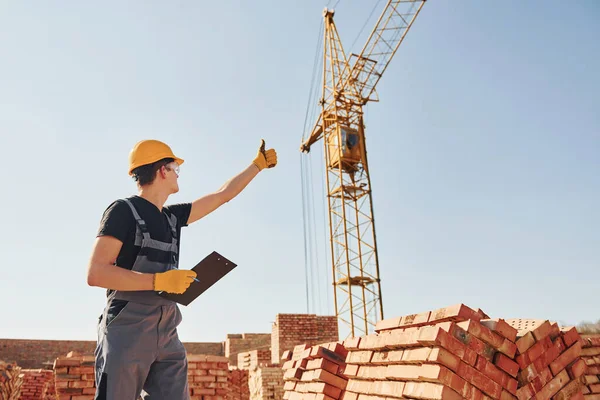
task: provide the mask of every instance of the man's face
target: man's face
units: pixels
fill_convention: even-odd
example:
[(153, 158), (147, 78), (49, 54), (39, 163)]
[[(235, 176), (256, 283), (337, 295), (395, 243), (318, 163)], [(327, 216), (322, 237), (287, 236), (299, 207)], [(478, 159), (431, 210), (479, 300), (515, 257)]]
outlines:
[(171, 189), (172, 193), (177, 193), (179, 190), (178, 182), (179, 172), (179, 166), (177, 162), (171, 162), (165, 166), (165, 182), (167, 186)]

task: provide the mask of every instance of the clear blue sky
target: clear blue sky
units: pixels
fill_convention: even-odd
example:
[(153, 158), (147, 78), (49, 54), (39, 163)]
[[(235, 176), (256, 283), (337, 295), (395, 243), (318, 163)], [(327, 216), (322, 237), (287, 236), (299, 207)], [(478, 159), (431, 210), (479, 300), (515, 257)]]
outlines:
[[(104, 290), (86, 285), (86, 266), (102, 212), (114, 199), (135, 193), (135, 183), (126, 175), (128, 149), (141, 138), (166, 140), (183, 159), (180, 190), (169, 202), (190, 201), (216, 188), (252, 161), (261, 137), (278, 150), (279, 166), (262, 174), (236, 199), (183, 233), (182, 265), (190, 267), (214, 249), (240, 264), (236, 270), (184, 311), (180, 334), (183, 341), (222, 341), (227, 333), (269, 332), (276, 313), (306, 313), (299, 145), (301, 140), (317, 37), (325, 1), (222, 2), (123, 2), (42, 4), (29, 2), (3, 2), (0, 6), (0, 147), (4, 154), (1, 206), (4, 213), (0, 241), (3, 268), (0, 283), (2, 296), (0, 338), (95, 339), (95, 324), (104, 304)], [(463, 302), (500, 318), (545, 318), (568, 323), (600, 319), (600, 209), (600, 75), (600, 6), (596, 0), (571, 1), (453, 1), (429, 0), (379, 85), (380, 102), (369, 105), (366, 121), (386, 318)], [(336, 23), (347, 51), (375, 2), (340, 1), (336, 8)], [(330, 288), (321, 284), (321, 300), (310, 304), (312, 312), (332, 312)], [(316, 195), (321, 196), (321, 160), (311, 157)], [(327, 278), (330, 269), (323, 256), (320, 273)]]

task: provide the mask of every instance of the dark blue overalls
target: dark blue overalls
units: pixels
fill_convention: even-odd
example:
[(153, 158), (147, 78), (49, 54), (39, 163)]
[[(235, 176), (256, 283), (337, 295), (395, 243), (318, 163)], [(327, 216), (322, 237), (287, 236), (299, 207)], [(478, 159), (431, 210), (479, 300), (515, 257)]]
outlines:
[[(112, 291), (107, 298), (107, 304), (98, 325), (98, 339), (95, 355), (96, 400), (136, 400), (141, 396), (145, 400), (189, 400), (189, 394), (187, 373), (188, 369), (186, 351), (178, 336), (176, 327), (182, 322), (182, 315), (176, 303), (160, 296), (154, 291)], [(136, 234), (135, 244), (141, 248), (131, 270), (146, 273), (159, 273), (178, 266), (177, 225), (177, 218), (172, 214), (169, 220), (172, 236), (170, 243), (155, 240), (150, 237), (146, 225), (133, 205), (129, 200), (123, 199), (131, 208), (136, 221)], [(112, 302), (123, 299), (127, 304), (107, 323), (107, 314)], [(149, 260), (148, 253), (158, 254), (162, 260), (172, 260), (172, 262), (160, 262)], [(159, 254), (165, 251), (170, 254)]]

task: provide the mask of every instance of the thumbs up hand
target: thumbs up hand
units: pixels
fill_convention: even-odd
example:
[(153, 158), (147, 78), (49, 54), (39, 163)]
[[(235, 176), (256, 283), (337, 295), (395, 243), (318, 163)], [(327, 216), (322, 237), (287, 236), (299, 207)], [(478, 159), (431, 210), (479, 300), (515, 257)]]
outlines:
[(253, 162), (257, 167), (260, 171), (266, 168), (272, 168), (276, 166), (277, 162), (277, 152), (273, 149), (269, 149), (265, 150), (265, 140), (261, 140), (261, 145)]

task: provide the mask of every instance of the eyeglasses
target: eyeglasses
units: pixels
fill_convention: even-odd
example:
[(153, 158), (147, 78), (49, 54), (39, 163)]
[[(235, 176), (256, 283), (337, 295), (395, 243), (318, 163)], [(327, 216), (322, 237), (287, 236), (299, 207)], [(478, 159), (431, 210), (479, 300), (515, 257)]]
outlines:
[(169, 171), (174, 171), (179, 178), (180, 170), (180, 165), (175, 162), (164, 166)]

